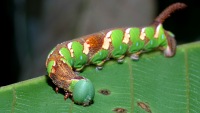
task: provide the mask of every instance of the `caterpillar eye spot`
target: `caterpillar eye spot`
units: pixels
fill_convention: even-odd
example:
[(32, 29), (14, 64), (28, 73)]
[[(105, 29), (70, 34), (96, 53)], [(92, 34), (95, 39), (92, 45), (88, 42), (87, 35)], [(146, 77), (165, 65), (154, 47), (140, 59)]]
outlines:
[(103, 95), (110, 95), (112, 93), (107, 89), (102, 89), (98, 91), (100, 92), (99, 93)]
[(127, 110), (123, 108), (115, 108), (113, 111), (116, 113), (127, 113)]

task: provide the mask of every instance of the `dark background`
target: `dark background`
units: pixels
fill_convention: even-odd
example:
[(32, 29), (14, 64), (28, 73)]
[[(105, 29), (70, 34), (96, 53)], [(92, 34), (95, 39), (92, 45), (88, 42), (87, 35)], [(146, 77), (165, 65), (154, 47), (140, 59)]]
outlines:
[[(66, 16), (64, 21), (68, 22), (68, 24), (61, 24), (64, 22), (60, 21), (52, 25), (51, 24), (53, 20), (59, 18), (59, 14), (65, 15), (65, 12), (58, 11), (57, 13), (49, 11), (48, 4), (48, 1), (42, 0), (6, 0), (1, 3), (1, 9), (2, 19), (1, 23), (2, 27), (1, 43), (2, 49), (1, 53), (2, 59), (2, 63), (1, 67), (2, 73), (0, 77), (0, 86), (2, 86), (14, 83), (36, 77), (41, 76), (46, 74), (45, 65), (45, 60), (48, 53), (56, 44), (68, 39), (62, 38), (65, 37), (71, 37), (71, 38), (89, 34), (93, 32), (102, 30), (116, 25), (110, 25), (107, 23), (112, 23), (117, 16), (112, 13), (114, 15), (109, 15), (105, 16), (107, 17), (113, 18), (107, 21), (102, 21), (108, 24), (102, 24), (102, 22), (97, 23), (97, 25), (93, 24), (86, 29), (85, 25), (89, 24), (81, 24), (79, 23), (82, 18), (86, 13), (88, 8), (92, 3), (95, 4), (89, 0), (75, 2), (68, 0), (66, 7), (63, 7), (63, 9), (68, 8), (66, 11)], [(199, 31), (200, 21), (200, 5), (197, 0), (183, 0), (179, 2), (185, 3), (189, 6), (185, 9), (175, 13), (169, 18), (164, 22), (164, 28), (171, 31), (175, 34), (178, 45), (181, 44), (188, 43), (200, 40)], [(142, 8), (148, 13), (153, 15), (150, 21), (158, 15), (162, 11), (168, 6), (173, 3), (178, 2), (177, 0), (154, 0), (155, 11), (151, 12), (145, 7), (145, 3), (148, 5), (145, 1), (137, 6)], [(149, 21), (143, 22), (139, 21), (135, 24), (140, 25), (145, 25), (149, 23)], [(143, 11), (139, 9), (138, 14), (129, 14), (133, 17), (136, 17)], [(109, 4), (114, 7), (119, 8), (114, 5), (120, 1), (117, 0)], [(58, 9), (60, 4), (53, 4), (51, 10), (55, 10), (55, 5)], [(54, 16), (43, 16), (47, 13), (54, 13)], [(81, 33), (77, 29), (81, 27), (84, 29)], [(130, 2), (130, 0), (124, 0), (120, 2)], [(50, 37), (62, 37), (61, 38), (54, 39)], [(126, 23), (124, 24), (118, 24), (121, 25), (128, 25), (131, 23)], [(91, 18), (94, 22), (97, 21), (95, 18)], [(122, 10), (126, 10), (130, 7), (126, 7), (128, 8)], [(105, 4), (110, 5), (106, 2)], [(44, 10), (44, 5), (46, 9)], [(88, 21), (92, 21), (87, 19), (86, 19)], [(122, 23), (126, 21), (121, 21)], [(94, 8), (96, 8), (93, 4)]]

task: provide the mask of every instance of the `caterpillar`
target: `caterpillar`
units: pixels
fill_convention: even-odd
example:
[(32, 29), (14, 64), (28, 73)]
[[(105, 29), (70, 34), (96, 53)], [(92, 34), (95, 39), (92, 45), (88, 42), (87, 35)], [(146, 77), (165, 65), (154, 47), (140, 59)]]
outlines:
[(64, 98), (65, 100), (70, 97), (72, 97), (72, 101), (76, 104), (85, 106), (90, 105), (93, 101), (95, 94), (95, 89), (91, 81), (83, 76), (79, 76), (79, 75), (75, 73), (81, 71), (85, 66), (90, 65), (96, 65), (98, 69), (102, 69), (102, 65), (109, 59), (116, 59), (118, 63), (122, 63), (125, 56), (130, 56), (130, 58), (134, 60), (138, 60), (140, 54), (154, 50), (159, 50), (163, 52), (165, 57), (171, 57), (175, 55), (176, 51), (176, 44), (175, 35), (171, 32), (164, 29), (162, 24), (171, 14), (177, 10), (185, 8), (187, 4), (181, 3), (174, 3), (166, 8), (154, 21), (153, 24), (146, 27), (125, 27), (105, 30), (79, 38), (73, 40), (60, 43), (55, 46), (50, 52), (47, 57), (46, 63), (46, 67), (48, 75), (56, 86), (56, 91), (57, 93), (59, 88), (63, 89), (65, 93)]

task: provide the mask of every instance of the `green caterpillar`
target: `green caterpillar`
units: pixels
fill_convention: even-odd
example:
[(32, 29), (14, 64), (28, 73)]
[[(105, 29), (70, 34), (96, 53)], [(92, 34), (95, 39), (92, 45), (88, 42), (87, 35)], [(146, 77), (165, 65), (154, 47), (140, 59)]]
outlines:
[(126, 56), (130, 56), (130, 58), (134, 60), (138, 60), (140, 54), (156, 49), (163, 51), (166, 57), (171, 57), (175, 55), (176, 49), (176, 42), (174, 38), (175, 37), (173, 33), (164, 29), (162, 24), (169, 16), (169, 15), (177, 10), (185, 8), (187, 6), (183, 3), (174, 3), (165, 9), (155, 20), (153, 24), (147, 27), (133, 27), (112, 29), (106, 30), (79, 38), (74, 40), (68, 41), (62, 43), (57, 45), (54, 49), (52, 49), (47, 58), (46, 62), (46, 66), (48, 74), (51, 79), (56, 86), (56, 92), (60, 88), (64, 89), (65, 93), (64, 98), (72, 97), (74, 103), (84, 105), (84, 106), (89, 105), (92, 103), (95, 93), (94, 87), (92, 83), (89, 79), (85, 78), (82, 76), (78, 76), (74, 71), (79, 71), (83, 69), (86, 65), (93, 64), (97, 66), (97, 69), (101, 69), (104, 62), (110, 58), (115, 59), (119, 62), (123, 62), (123, 58)]

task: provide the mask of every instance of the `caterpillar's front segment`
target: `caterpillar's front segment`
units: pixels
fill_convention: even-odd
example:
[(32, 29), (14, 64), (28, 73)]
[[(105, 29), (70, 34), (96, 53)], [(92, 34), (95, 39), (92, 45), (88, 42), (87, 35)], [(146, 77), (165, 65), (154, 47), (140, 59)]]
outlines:
[(154, 50), (154, 49), (158, 49), (164, 52), (165, 57), (171, 57), (175, 55), (176, 47), (176, 42), (174, 38), (174, 34), (164, 29), (162, 24), (167, 17), (173, 12), (179, 9), (182, 9), (186, 7), (186, 5), (182, 3), (175, 3), (170, 6), (165, 10), (157, 17), (152, 25), (145, 27), (133, 27), (112, 29), (106, 30), (96, 33), (82, 37), (81, 38), (65, 42), (57, 45), (49, 54), (47, 58), (46, 63), (47, 71), (49, 76), (52, 80), (55, 85), (59, 88), (64, 89), (65, 93), (65, 99), (71, 96), (75, 103), (85, 105), (89, 105), (93, 100), (95, 94), (95, 90), (92, 82), (88, 79), (81, 76), (75, 74), (75, 71), (79, 71), (83, 69), (85, 65), (91, 64), (96, 65), (100, 70), (104, 62), (111, 58), (118, 60), (118, 62), (122, 62), (124, 57), (127, 55), (132, 59), (139, 59), (139, 55), (142, 53)]

